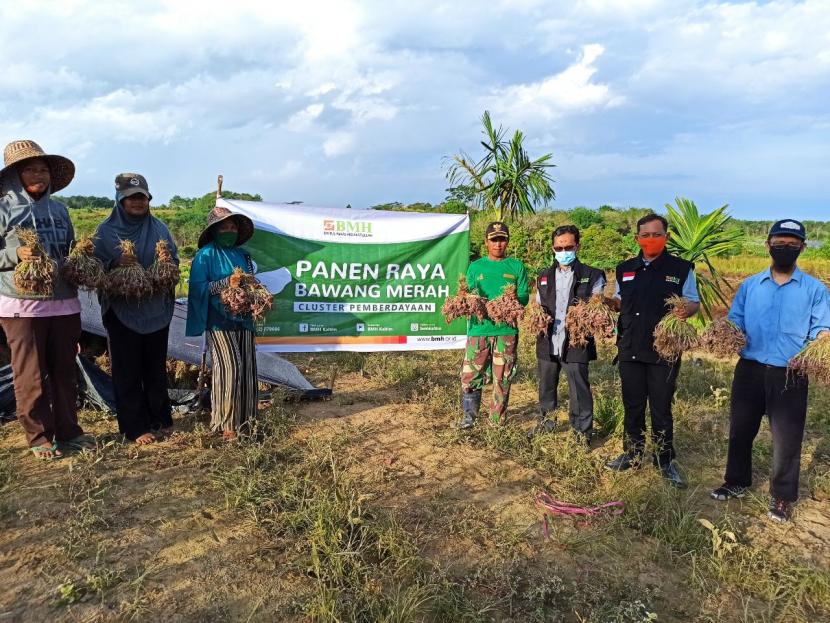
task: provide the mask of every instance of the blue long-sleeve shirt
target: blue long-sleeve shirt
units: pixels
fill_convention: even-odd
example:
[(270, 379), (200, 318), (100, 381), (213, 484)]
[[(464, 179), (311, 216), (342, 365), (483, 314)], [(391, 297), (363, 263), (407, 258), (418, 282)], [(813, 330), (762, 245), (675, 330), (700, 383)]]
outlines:
[(727, 317), (742, 330), (747, 338), (747, 345), (741, 353), (741, 357), (772, 366), (786, 367), (790, 359), (822, 331), (830, 330), (830, 298), (826, 287), (818, 280), (796, 268), (788, 282), (779, 285), (772, 278), (770, 270), (763, 271), (746, 279), (740, 286)]

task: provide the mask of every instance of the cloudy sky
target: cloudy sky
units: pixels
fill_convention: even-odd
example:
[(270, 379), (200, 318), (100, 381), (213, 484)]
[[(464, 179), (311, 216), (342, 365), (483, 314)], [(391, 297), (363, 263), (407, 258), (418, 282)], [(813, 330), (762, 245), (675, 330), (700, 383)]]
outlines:
[(314, 205), (363, 207), (390, 201), (440, 201), (445, 197), (444, 161), (462, 149), (476, 155), (482, 111), (490, 110), (496, 123), (525, 132), (530, 154), (554, 153), (556, 207), (612, 205), (659, 207), (681, 194), (707, 210), (729, 202), (738, 217), (788, 216), (829, 219), (830, 136), (830, 0), (754, 2), (705, 2), (690, 0), (513, 0), (422, 2), (416, 0), (348, 1), (94, 2), (90, 1), (5, 3), (0, 13), (0, 57), (5, 87), (0, 95), (0, 139), (33, 138), (48, 150), (72, 157), (79, 170), (67, 193), (109, 195), (115, 173), (126, 169), (146, 173), (157, 201), (209, 192), (221, 171), (229, 189), (259, 193), (271, 201), (301, 200)]

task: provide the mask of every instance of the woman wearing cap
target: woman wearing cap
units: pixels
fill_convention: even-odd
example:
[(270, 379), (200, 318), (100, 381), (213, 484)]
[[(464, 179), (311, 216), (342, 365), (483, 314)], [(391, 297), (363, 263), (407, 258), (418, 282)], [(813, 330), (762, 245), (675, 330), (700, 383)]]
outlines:
[[(51, 198), (50, 194), (66, 187), (74, 177), (74, 164), (65, 157), (47, 154), (32, 140), (20, 140), (8, 144), (4, 151), (4, 167), (0, 173), (3, 194), (0, 200), (0, 321), (10, 348), (18, 418), (25, 432), (30, 449), (37, 458), (48, 460), (63, 456), (61, 446), (79, 450), (95, 448), (95, 440), (84, 434), (78, 423), (76, 410), (77, 380), (74, 372), (78, 341), (81, 333), (80, 306), (76, 289), (61, 278), (59, 269), (74, 240), (74, 230), (65, 206)], [(49, 296), (25, 294), (16, 289), (13, 270), (21, 262), (36, 256), (37, 252), (21, 245), (15, 231), (17, 227), (35, 230), (44, 249), (57, 264), (53, 277), (53, 292)]]
[(211, 399), (212, 408), (211, 425), (214, 431), (222, 430), (225, 440), (232, 440), (241, 432), (245, 432), (256, 414), (258, 394), (254, 326), (250, 316), (233, 316), (224, 308), (219, 295), (228, 285), (228, 279), (236, 266), (253, 274), (253, 263), (249, 254), (239, 247), (253, 236), (253, 223), (249, 218), (219, 206), (209, 214), (207, 227), (200, 236), (198, 242), (199, 250), (193, 260), (190, 271), (186, 336), (197, 336), (205, 333), (213, 364)]
[[(153, 443), (159, 430), (172, 427), (171, 407), (167, 391), (166, 363), (169, 327), (174, 309), (174, 293), (170, 292), (155, 293), (137, 303), (121, 297), (111, 297), (99, 290), (103, 325), (107, 328), (119, 431), (127, 438), (141, 445)], [(152, 198), (145, 177), (134, 173), (121, 173), (115, 179), (115, 204), (109, 217), (98, 226), (95, 235), (95, 252), (107, 270), (138, 261), (146, 269), (155, 261), (155, 247), (160, 240), (166, 241), (176, 263), (178, 259), (176, 246), (166, 225), (150, 213), (149, 203)], [(123, 257), (119, 245), (122, 240), (132, 240), (136, 249), (136, 257)]]

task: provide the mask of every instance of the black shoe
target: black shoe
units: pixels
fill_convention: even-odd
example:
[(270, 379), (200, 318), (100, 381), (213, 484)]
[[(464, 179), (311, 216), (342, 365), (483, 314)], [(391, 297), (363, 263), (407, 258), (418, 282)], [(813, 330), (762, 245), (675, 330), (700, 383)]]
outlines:
[(475, 423), (475, 418), (472, 414), (468, 412), (469, 413), (465, 413), (461, 421), (458, 426), (459, 430), (467, 430), (473, 428)]
[(641, 467), (642, 459), (641, 455), (631, 455), (628, 453), (623, 453), (615, 459), (605, 463), (605, 468), (610, 470), (619, 472), (628, 470), (628, 469)]
[(530, 436), (532, 437), (541, 434), (554, 432), (556, 427), (556, 420), (545, 417), (541, 417), (538, 421)]
[(679, 489), (684, 489), (687, 487), (687, 483), (680, 470), (676, 460), (672, 460), (666, 465), (660, 468), (662, 476), (670, 485)]
[(793, 503), (778, 499), (773, 498), (769, 507), (768, 517), (772, 520), (781, 523), (786, 523), (790, 521), (792, 516)]
[(573, 434), (578, 444), (582, 446), (587, 450), (591, 450), (592, 430), (584, 431), (578, 431), (574, 430)]
[(747, 487), (725, 483), (710, 493), (710, 497), (715, 500), (722, 501), (727, 501), (733, 498), (743, 498), (750, 489)]

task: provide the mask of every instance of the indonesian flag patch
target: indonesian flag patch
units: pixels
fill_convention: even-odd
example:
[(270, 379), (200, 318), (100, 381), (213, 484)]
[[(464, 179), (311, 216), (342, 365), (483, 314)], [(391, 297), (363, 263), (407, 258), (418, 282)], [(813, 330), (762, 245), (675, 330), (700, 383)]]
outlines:
[(636, 272), (624, 272), (622, 276), (622, 281), (625, 282), (629, 281), (634, 280)]
[(546, 276), (543, 276), (539, 278), (539, 285), (542, 286), (547, 286), (548, 281)]

